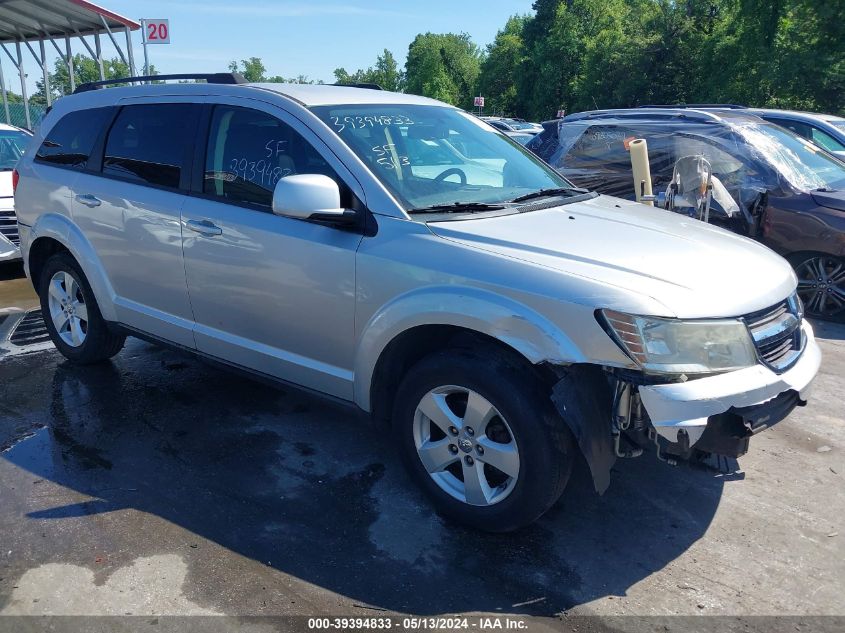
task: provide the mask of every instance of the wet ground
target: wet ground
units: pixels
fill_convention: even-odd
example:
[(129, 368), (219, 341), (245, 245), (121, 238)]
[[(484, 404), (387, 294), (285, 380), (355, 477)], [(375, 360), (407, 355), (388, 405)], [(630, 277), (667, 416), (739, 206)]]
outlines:
[[(745, 477), (664, 465), (650, 456), (617, 464), (609, 493), (596, 497), (581, 465), (559, 504), (537, 524), (517, 534), (491, 537), (450, 524), (435, 515), (407, 479), (386, 437), (346, 409), (293, 392), (281, 391), (207, 365), (189, 357), (133, 340), (109, 365), (81, 368), (70, 365), (48, 344), (7, 345), (0, 353), (0, 614), (178, 614), (281, 615), (486, 612), (559, 618), (560, 614), (845, 615), (845, 396), (845, 326), (817, 325), (825, 357), (811, 404), (753, 440), (749, 454), (740, 460)], [(33, 299), (24, 281), (0, 281), (1, 308)]]

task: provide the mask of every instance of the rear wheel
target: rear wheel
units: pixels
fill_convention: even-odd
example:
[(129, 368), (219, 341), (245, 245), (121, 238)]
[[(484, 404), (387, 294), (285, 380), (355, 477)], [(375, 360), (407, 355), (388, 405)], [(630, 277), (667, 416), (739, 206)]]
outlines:
[(505, 532), (527, 525), (544, 513), (561, 495), (571, 472), (573, 443), (566, 425), (555, 413), (529, 368), (493, 349), (485, 355), (460, 350), (432, 355), (422, 360), (407, 373), (399, 389), (393, 423), (396, 438), (411, 476), (431, 498), (440, 513), (462, 523), (491, 532)]
[(810, 316), (839, 321), (845, 320), (845, 259), (838, 257), (821, 254), (809, 254), (792, 259), (798, 281), (798, 293), (804, 304), (806, 313)]
[(126, 338), (111, 332), (101, 315), (89, 284), (76, 261), (68, 253), (58, 253), (49, 259), (42, 270), (39, 286), (39, 295), (42, 313), (48, 333), (57, 349), (68, 359), (79, 364), (89, 364), (109, 359), (121, 350)]

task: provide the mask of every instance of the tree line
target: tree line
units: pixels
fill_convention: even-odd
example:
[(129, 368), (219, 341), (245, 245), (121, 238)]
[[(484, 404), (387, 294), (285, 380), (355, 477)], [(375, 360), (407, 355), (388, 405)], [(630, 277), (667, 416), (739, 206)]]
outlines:
[[(491, 44), (481, 48), (466, 33), (419, 33), (409, 45), (405, 67), (401, 69), (392, 53), (385, 49), (371, 67), (350, 72), (341, 66), (333, 72), (336, 83), (375, 83), (386, 89), (428, 96), (470, 110), (475, 95), (484, 95), (488, 112), (540, 120), (552, 118), (560, 108), (570, 112), (590, 109), (628, 107), (648, 104), (731, 103), (845, 114), (845, 0), (534, 0), (533, 14), (510, 16)], [(320, 83), (302, 75), (294, 77), (269, 76), (261, 58), (253, 57), (229, 64), (230, 70), (242, 73), (249, 81)], [(95, 61), (75, 55), (77, 83), (99, 79), (99, 71)], [(69, 93), (67, 68), (58, 59), (50, 80), (54, 97)], [(117, 59), (104, 61), (107, 78), (128, 76), (128, 68)], [(32, 100), (37, 103), (45, 102), (44, 87), (40, 81)]]
[[(534, 14), (510, 17), (490, 45), (480, 49), (467, 34), (419, 34), (410, 44), (405, 69), (389, 87), (429, 96), (470, 110), (475, 95), (484, 95), (488, 111), (539, 120), (551, 118), (561, 108), (569, 112), (650, 104), (731, 103), (845, 114), (845, 0), (534, 0)], [(375, 67), (350, 74), (341, 68), (334, 72), (338, 80), (374, 81), (392, 58), (385, 50)]]

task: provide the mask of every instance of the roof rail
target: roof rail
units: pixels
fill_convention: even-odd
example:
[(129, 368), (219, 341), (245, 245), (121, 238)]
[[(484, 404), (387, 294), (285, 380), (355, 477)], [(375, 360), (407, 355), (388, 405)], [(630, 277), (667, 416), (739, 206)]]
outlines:
[(689, 108), (694, 109), (710, 108), (729, 109), (747, 109), (749, 106), (738, 104), (701, 103), (698, 104), (677, 104), (679, 105), (650, 104), (635, 106), (638, 108), (656, 108), (679, 109)]
[(701, 109), (692, 109), (669, 107), (662, 108), (652, 108), (653, 112), (648, 112), (648, 108), (631, 108), (625, 109), (589, 111), (571, 114), (562, 119), (566, 122), (614, 118), (649, 119), (668, 119), (677, 118), (707, 122), (721, 122), (721, 118), (716, 113)]
[(380, 90), (384, 90), (381, 86), (375, 83), (336, 83), (332, 86), (344, 87), (359, 88), (363, 89)]
[(161, 75), (141, 76), (111, 79), (99, 81), (89, 82), (81, 84), (75, 89), (74, 94), (95, 90), (99, 89), (106, 86), (118, 84), (135, 83), (170, 80), (177, 80), (204, 79), (207, 83), (220, 84), (241, 84), (248, 83), (246, 79), (239, 73), (212, 73), (208, 74), (179, 74)]

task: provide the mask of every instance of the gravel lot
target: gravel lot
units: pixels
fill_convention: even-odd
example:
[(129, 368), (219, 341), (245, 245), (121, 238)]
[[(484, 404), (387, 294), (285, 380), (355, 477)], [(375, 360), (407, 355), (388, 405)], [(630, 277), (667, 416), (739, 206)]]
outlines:
[[(664, 465), (651, 456), (617, 463), (609, 492), (598, 498), (581, 466), (560, 503), (537, 524), (515, 535), (491, 536), (462, 529), (438, 518), (406, 478), (386, 436), (343, 409), (298, 393), (281, 391), (220, 370), (188, 357), (132, 340), (111, 365), (83, 368), (69, 366), (48, 343), (0, 350), (0, 615), (182, 614), (371, 616), (392, 612), (430, 615), (460, 612), (533, 615), (541, 628), (577, 615), (845, 615), (845, 380), (845, 326), (817, 323), (824, 359), (810, 404), (752, 441), (750, 453), (740, 460), (745, 477)], [(0, 307), (33, 307), (33, 297), (17, 267), (0, 271)], [(0, 331), (20, 317), (7, 309)]]

